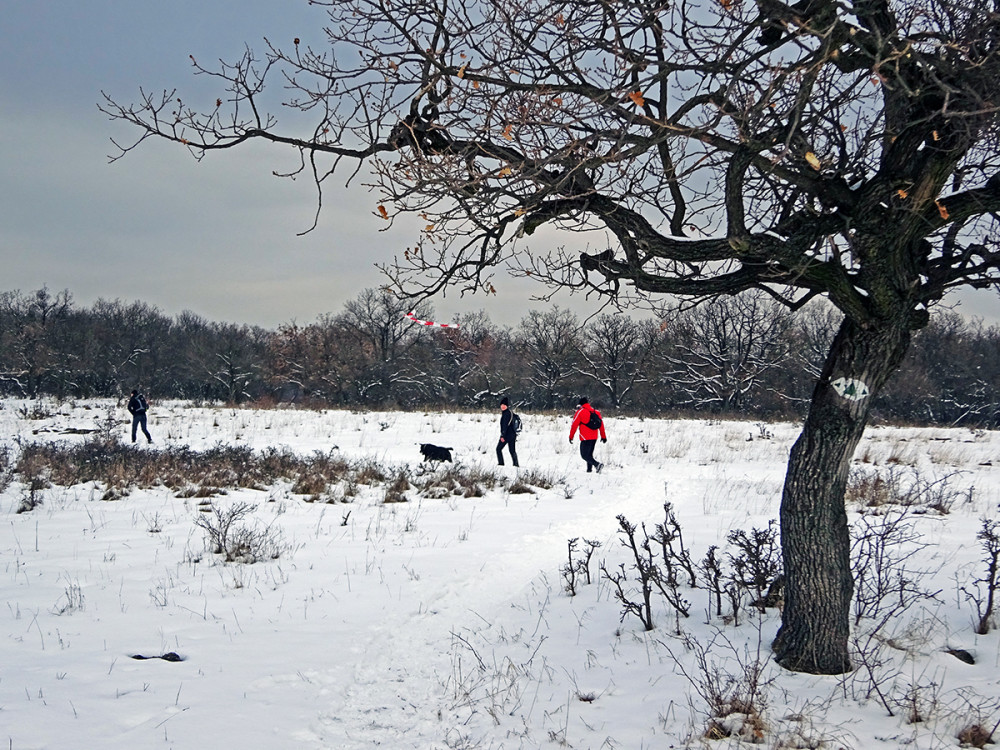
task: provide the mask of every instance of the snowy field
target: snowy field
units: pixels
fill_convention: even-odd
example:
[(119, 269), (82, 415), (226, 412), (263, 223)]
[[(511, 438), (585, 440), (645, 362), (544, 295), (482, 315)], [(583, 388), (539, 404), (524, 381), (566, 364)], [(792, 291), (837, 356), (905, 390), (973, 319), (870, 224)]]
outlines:
[[(709, 613), (707, 592), (684, 587), (691, 617), (678, 617), (656, 593), (651, 632), (623, 609), (601, 568), (631, 572), (631, 554), (622, 546), (617, 515), (652, 531), (670, 501), (696, 563), (733, 530), (763, 529), (777, 516), (785, 462), (799, 426), (729, 422), (608, 419), (608, 444), (596, 446), (605, 471), (588, 475), (568, 432), (570, 417), (523, 415), (519, 475), (552, 487), (512, 493), (518, 470), (494, 466), (498, 414), (206, 409), (173, 402), (152, 405), (148, 451), (183, 445), (199, 451), (222, 445), (288, 449), (304, 456), (320, 451), (423, 478), (437, 470), (419, 467), (418, 442), (451, 446), (461, 470), (496, 474), (500, 481), (478, 498), (406, 490), (405, 502), (385, 503), (385, 483), (332, 492), (324, 502), (309, 502), (288, 483), (198, 499), (161, 487), (134, 490), (111, 502), (94, 483), (40, 490), (41, 505), (18, 514), (29, 489), (17, 479), (0, 495), (0, 598), (0, 742), (9, 750), (44, 748), (453, 749), (571, 748), (645, 750), (690, 747), (843, 748), (951, 748), (962, 730), (978, 723), (990, 731), (1000, 718), (1000, 650), (996, 633), (975, 635), (976, 608), (961, 591), (986, 573), (978, 537), (983, 518), (996, 518), (1000, 492), (1000, 435), (963, 429), (870, 428), (855, 458), (859, 468), (916, 478), (947, 496), (949, 513), (910, 507), (903, 518), (907, 533), (895, 553), (920, 596), (871, 638), (869, 620), (859, 626), (867, 667), (837, 678), (788, 673), (769, 661), (769, 645), (781, 617), (771, 608), (761, 617), (746, 605), (737, 626)], [(108, 402), (49, 403), (0, 401), (1, 439), (13, 461), (24, 443), (82, 441), (109, 416)], [(206, 504), (252, 503), (252, 520), (281, 544), (278, 559), (252, 564), (224, 563), (206, 547)], [(569, 539), (600, 541), (591, 563), (592, 582), (577, 581), (575, 597), (565, 590)], [(749, 683), (756, 717), (716, 716), (705, 695), (726, 695)], [(967, 665), (946, 650), (966, 649), (977, 663)], [(125, 411), (117, 410), (119, 437), (128, 442)], [(130, 658), (173, 653), (182, 660)]]

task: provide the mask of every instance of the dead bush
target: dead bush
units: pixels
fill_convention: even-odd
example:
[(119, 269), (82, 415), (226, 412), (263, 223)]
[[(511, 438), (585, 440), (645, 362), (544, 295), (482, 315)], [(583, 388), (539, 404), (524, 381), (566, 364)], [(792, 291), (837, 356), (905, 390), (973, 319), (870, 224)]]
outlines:
[(29, 512), (42, 505), (42, 492), (52, 486), (51, 479), (51, 469), (44, 459), (34, 455), (22, 453), (15, 470), (20, 475), (24, 485), (23, 493), (17, 508), (17, 514)]
[[(210, 496), (234, 488), (265, 489), (281, 478), (295, 481), (295, 492), (321, 495), (329, 486), (349, 476), (355, 470), (347, 460), (328, 454), (318, 453), (310, 457), (300, 457), (287, 450), (270, 449), (258, 454), (246, 446), (215, 446), (204, 451), (196, 451), (186, 446), (174, 446), (159, 450), (145, 450), (95, 437), (78, 444), (41, 443), (25, 445), (14, 471), (24, 477), (36, 476), (42, 466), (53, 485), (68, 486), (89, 482), (99, 483), (108, 489), (123, 491), (130, 487), (145, 488), (164, 485), (183, 497)], [(374, 463), (356, 470), (369, 483), (384, 479)]]
[[(668, 559), (664, 567), (660, 566), (654, 554), (655, 543), (648, 533), (645, 524), (637, 525), (629, 522), (624, 515), (618, 515), (621, 546), (631, 553), (631, 569), (623, 563), (619, 564), (617, 571), (611, 572), (604, 563), (600, 569), (603, 577), (613, 585), (615, 598), (622, 604), (621, 622), (630, 614), (638, 618), (647, 632), (653, 630), (652, 597), (654, 590), (659, 592), (675, 612), (675, 632), (680, 633), (680, 616), (689, 617), (691, 603), (681, 594), (676, 565), (672, 566)], [(633, 587), (632, 583), (639, 583), (638, 593)], [(630, 579), (629, 570), (634, 571), (634, 578)], [(641, 528), (641, 536), (637, 533)]]
[(30, 405), (27, 404), (17, 409), (17, 413), (22, 419), (34, 421), (46, 419), (50, 418), (54, 416), (54, 412), (42, 399), (37, 400), (33, 400)]
[(290, 490), (293, 494), (309, 495), (314, 500), (319, 498), (322, 494), (326, 492), (329, 486), (329, 481), (324, 475), (307, 471), (302, 471), (293, 484)]
[(987, 518), (982, 518), (981, 527), (976, 537), (980, 544), (982, 555), (983, 572), (966, 586), (960, 587), (967, 600), (972, 601), (976, 609), (976, 619), (975, 632), (980, 635), (986, 635), (990, 631), (993, 624), (997, 593), (1000, 592), (1000, 521)]
[(386, 481), (388, 477), (386, 470), (377, 462), (373, 460), (368, 460), (359, 465), (354, 472), (354, 481), (358, 484), (371, 486)]
[(241, 501), (225, 506), (212, 502), (206, 511), (196, 517), (195, 524), (206, 532), (209, 550), (214, 554), (222, 555), (226, 562), (240, 562), (249, 564), (278, 558), (282, 550), (280, 533), (270, 525), (248, 522), (248, 520), (256, 510), (256, 505)]
[(405, 492), (411, 488), (411, 484), (405, 471), (400, 471), (392, 482), (386, 486), (384, 495), (383, 502), (387, 504), (394, 503), (404, 503), (408, 501)]
[[(749, 644), (738, 646), (731, 642), (719, 631), (706, 646), (690, 636), (684, 636), (682, 640), (685, 652), (693, 655), (694, 663), (692, 668), (683, 654), (676, 653), (663, 641), (678, 670), (687, 680), (697, 695), (702, 699), (707, 715), (706, 727), (703, 735), (706, 739), (715, 740), (732, 737), (753, 744), (763, 742), (767, 727), (764, 717), (767, 711), (768, 693), (774, 678), (766, 676), (769, 658), (763, 647), (758, 623), (758, 637), (755, 649)], [(721, 641), (724, 651), (722, 655), (716, 654)]]
[(3, 492), (9, 485), (13, 478), (14, 472), (14, 464), (11, 459), (11, 450), (9, 446), (0, 446), (0, 492)]
[(590, 563), (593, 556), (597, 549), (601, 547), (601, 541), (583, 539), (585, 547), (580, 556), (574, 558), (574, 553), (578, 551), (577, 544), (580, 538), (570, 538), (567, 543), (568, 562), (561, 569), (565, 590), (569, 596), (576, 596), (578, 585), (581, 579), (588, 585), (592, 582)]
[(526, 471), (519, 473), (516, 481), (525, 485), (546, 490), (551, 489), (557, 485), (564, 482), (564, 478), (559, 478), (550, 473), (540, 471), (536, 469), (531, 469)]
[(919, 598), (933, 598), (936, 594), (922, 590), (921, 581), (928, 573), (915, 567), (914, 561), (927, 546), (913, 522), (912, 511), (905, 506), (878, 514), (862, 515), (850, 526), (851, 542), (851, 566), (855, 584), (852, 605), (854, 613), (854, 625), (858, 626), (865, 617), (873, 621), (884, 620), (905, 609)]
[(528, 483), (518, 478), (511, 483), (507, 490), (509, 494), (535, 494), (535, 489)]
[(433, 498), (443, 498), (451, 496), (459, 496), (467, 498), (484, 496), (486, 491), (494, 488), (500, 480), (494, 472), (486, 469), (475, 467), (463, 467), (455, 465), (450, 465), (443, 469), (424, 474), (414, 481), (422, 496)]
[(330, 487), (342, 481), (344, 477), (353, 471), (351, 464), (344, 458), (335, 456), (331, 453), (316, 453), (311, 458), (297, 462), (297, 466), (280, 466), (282, 470), (286, 472), (290, 470), (297, 472), (295, 480), (291, 489), (291, 493), (309, 495), (313, 500), (317, 500), (329, 491)]
[(890, 469), (885, 476), (877, 470), (871, 470), (857, 466), (850, 473), (845, 494), (845, 502), (868, 508), (876, 508), (893, 504), (900, 504), (901, 492), (898, 485), (898, 473)]
[(957, 472), (930, 480), (916, 469), (891, 465), (886, 471), (861, 467), (854, 468), (849, 475), (845, 496), (846, 503), (859, 505), (864, 509), (880, 509), (890, 506), (901, 506), (913, 508), (916, 513), (934, 512), (945, 516), (958, 501), (971, 499), (971, 490), (960, 490), (952, 486), (952, 480), (957, 476)]
[(956, 737), (963, 747), (968, 747), (983, 748), (988, 744), (992, 744), (992, 732), (988, 729), (977, 723), (966, 727), (959, 731)]

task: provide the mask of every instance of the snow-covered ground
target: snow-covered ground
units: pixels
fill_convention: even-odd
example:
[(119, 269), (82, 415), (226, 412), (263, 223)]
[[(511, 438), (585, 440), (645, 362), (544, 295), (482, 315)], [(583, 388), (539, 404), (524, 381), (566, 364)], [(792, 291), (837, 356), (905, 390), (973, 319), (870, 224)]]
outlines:
[[(870, 428), (857, 454), (858, 466), (943, 482), (955, 500), (948, 514), (911, 513), (907, 568), (931, 598), (918, 600), (867, 643), (869, 669), (836, 678), (788, 673), (769, 662), (769, 645), (780, 619), (773, 608), (760, 619), (745, 611), (737, 626), (709, 616), (706, 591), (685, 589), (692, 615), (679, 621), (657, 595), (652, 632), (627, 615), (598, 568), (631, 570), (616, 516), (653, 529), (671, 502), (696, 562), (735, 529), (762, 529), (776, 517), (787, 453), (799, 426), (718, 421), (608, 419), (609, 442), (596, 448), (606, 470), (589, 476), (568, 433), (570, 417), (523, 415), (520, 475), (554, 479), (552, 488), (510, 494), (516, 469), (495, 467), (498, 413), (403, 413), (197, 408), (172, 401), (151, 408), (152, 446), (286, 448), (305, 455), (327, 451), (419, 474), (418, 442), (452, 446), (459, 466), (497, 472), (504, 484), (478, 497), (426, 497), (411, 488), (404, 503), (383, 504), (384, 486), (365, 486), (348, 502), (308, 502), (285, 484), (211, 497), (218, 507), (246, 501), (283, 547), (277, 560), (253, 564), (225, 563), (207, 551), (198, 498), (182, 498), (164, 487), (132, 491), (119, 501), (102, 501), (103, 488), (90, 485), (46, 488), (39, 508), (17, 514), (27, 489), (16, 480), (0, 496), (0, 598), (0, 742), (11, 750), (82, 748), (593, 748), (735, 747), (740, 739), (708, 739), (712, 713), (704, 695), (715, 681), (722, 694), (762, 666), (754, 701), (762, 720), (743, 724), (767, 748), (957, 748), (959, 731), (977, 722), (990, 729), (1000, 720), (1000, 651), (996, 634), (974, 635), (975, 608), (958, 590), (986, 572), (977, 535), (984, 517), (996, 518), (1000, 491), (1000, 435), (959, 429)], [(24, 441), (83, 441), (109, 414), (107, 402), (48, 403), (49, 417), (27, 420), (33, 402), (0, 402), (1, 439), (13, 458)], [(562, 573), (571, 538), (602, 542), (592, 561), (593, 582), (568, 595)], [(965, 648), (977, 661), (970, 666), (945, 651)], [(130, 658), (173, 652), (183, 661)], [(742, 719), (729, 716), (719, 726), (739, 729)]]

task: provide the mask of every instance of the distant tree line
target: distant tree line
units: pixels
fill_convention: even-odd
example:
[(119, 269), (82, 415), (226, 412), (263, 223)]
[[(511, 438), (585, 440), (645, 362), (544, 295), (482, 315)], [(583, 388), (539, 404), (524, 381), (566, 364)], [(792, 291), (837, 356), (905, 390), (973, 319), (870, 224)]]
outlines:
[[(327, 314), (308, 324), (288, 323), (273, 331), (256, 326), (211, 322), (188, 311), (171, 318), (147, 303), (99, 300), (88, 308), (75, 306), (70, 293), (42, 290), (0, 292), (0, 394), (7, 396), (72, 398), (121, 396), (136, 386), (153, 399), (176, 398), (240, 404), (250, 402), (377, 408), (492, 408), (504, 393), (520, 408), (537, 411), (570, 408), (581, 393), (611, 412), (653, 415), (699, 414), (767, 419), (801, 416), (840, 320), (837, 312), (818, 303), (794, 316), (760, 291), (719, 298), (689, 309), (676, 308), (645, 320), (610, 311), (585, 320), (558, 306), (529, 311), (515, 327), (494, 324), (483, 311), (460, 316), (458, 328), (431, 328), (411, 323), (406, 303), (379, 289), (365, 289), (335, 314)], [(994, 428), (1000, 424), (1000, 328), (942, 310), (917, 337), (900, 374), (879, 398), (874, 413), (884, 421)], [(427, 304), (417, 307), (417, 318), (434, 317)]]

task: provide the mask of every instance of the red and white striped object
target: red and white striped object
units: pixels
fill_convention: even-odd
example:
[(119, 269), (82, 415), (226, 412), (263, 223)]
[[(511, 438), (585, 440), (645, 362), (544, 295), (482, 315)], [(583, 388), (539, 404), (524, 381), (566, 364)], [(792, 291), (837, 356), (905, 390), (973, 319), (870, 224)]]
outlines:
[(433, 326), (445, 328), (452, 328), (456, 329), (459, 328), (459, 324), (449, 323), (441, 323), (425, 320), (421, 320), (415, 317), (415, 313), (412, 311), (405, 314), (405, 316), (415, 323), (426, 326)]

